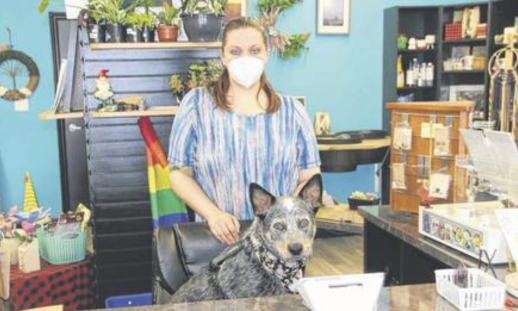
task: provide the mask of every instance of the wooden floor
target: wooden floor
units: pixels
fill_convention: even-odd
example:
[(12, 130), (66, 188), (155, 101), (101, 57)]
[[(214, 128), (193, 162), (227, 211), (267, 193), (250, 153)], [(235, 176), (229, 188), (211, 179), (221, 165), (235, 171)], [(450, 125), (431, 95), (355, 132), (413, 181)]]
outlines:
[(313, 249), (313, 256), (310, 260), (307, 266), (305, 276), (324, 276), (344, 274), (348, 274), (363, 273), (363, 236), (347, 236), (345, 237), (335, 237), (315, 239)]

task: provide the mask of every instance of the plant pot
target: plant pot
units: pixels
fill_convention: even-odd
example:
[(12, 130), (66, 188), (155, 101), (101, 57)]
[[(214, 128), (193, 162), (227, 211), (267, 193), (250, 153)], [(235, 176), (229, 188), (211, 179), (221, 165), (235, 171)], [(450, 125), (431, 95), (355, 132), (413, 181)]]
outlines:
[(184, 14), (180, 17), (182, 18), (183, 26), (187, 36), (191, 42), (211, 42), (218, 41), (222, 29), (223, 21), (223, 15), (208, 14)]
[(145, 25), (142, 31), (142, 42), (146, 42), (146, 43), (155, 41), (155, 29), (149, 29), (149, 27)]
[(107, 24), (106, 29), (106, 41), (108, 42), (115, 43), (126, 42), (126, 29), (125, 25), (119, 24)]
[(357, 210), (359, 206), (369, 206), (378, 205), (380, 201), (380, 199), (379, 198), (371, 200), (362, 200), (358, 199), (348, 198), (349, 208), (351, 210)]
[(126, 41), (129, 42), (143, 42), (143, 30), (133, 25), (128, 25), (126, 28)]
[(88, 37), (90, 43), (102, 43), (106, 41), (106, 26), (103, 24), (98, 24), (91, 22), (89, 22), (87, 26)]
[(158, 30), (158, 34), (160, 43), (161, 42), (176, 42), (178, 38), (178, 26), (176, 25), (167, 26), (169, 25), (160, 24)]

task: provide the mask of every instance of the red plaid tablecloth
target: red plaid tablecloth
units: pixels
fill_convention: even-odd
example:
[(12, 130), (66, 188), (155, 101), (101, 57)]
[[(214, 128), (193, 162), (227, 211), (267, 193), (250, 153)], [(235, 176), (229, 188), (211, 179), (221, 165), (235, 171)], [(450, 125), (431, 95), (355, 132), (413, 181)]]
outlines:
[(64, 265), (50, 265), (41, 259), (41, 270), (26, 274), (20, 271), (17, 266), (11, 266), (10, 285), (10, 292), (9, 303), (12, 310), (21, 310), (31, 308), (54, 305), (64, 305), (64, 310), (72, 310), (85, 309), (94, 307), (95, 299), (95, 278), (92, 266), (91, 260), (88, 258), (81, 262)]

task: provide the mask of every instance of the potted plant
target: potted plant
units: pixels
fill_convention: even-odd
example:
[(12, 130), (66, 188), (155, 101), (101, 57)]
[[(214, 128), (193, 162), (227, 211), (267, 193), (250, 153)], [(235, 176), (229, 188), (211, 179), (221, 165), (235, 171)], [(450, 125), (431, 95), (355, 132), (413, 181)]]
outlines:
[(177, 41), (178, 37), (178, 29), (179, 29), (178, 25), (179, 9), (171, 5), (167, 1), (163, 1), (163, 11), (158, 14), (157, 15), (159, 21), (159, 25), (158, 30), (159, 41), (164, 42), (173, 42)]
[(189, 70), (188, 80), (184, 81), (180, 75), (173, 75), (171, 78), (171, 88), (173, 93), (176, 97), (178, 104), (182, 100), (184, 95), (190, 90), (197, 87), (207, 87), (219, 80), (220, 77), (223, 72), (223, 67), (220, 61), (213, 60), (201, 63), (194, 63), (190, 65)]
[(90, 0), (90, 12), (98, 14), (107, 20), (106, 28), (107, 42), (125, 42), (126, 38), (126, 30), (125, 25), (128, 13), (133, 11), (136, 6), (141, 2), (139, 1), (134, 1), (129, 4), (130, 5), (124, 6), (125, 0)]
[(127, 19), (126, 23), (127, 29), (127, 42), (153, 42), (154, 40), (155, 20), (156, 22), (155, 16), (150, 14), (145, 14), (129, 13)]
[(184, 29), (190, 41), (195, 42), (210, 42), (217, 41), (220, 35), (222, 28), (226, 3), (226, 0), (183, 0), (181, 17)]
[(90, 44), (91, 43), (102, 43), (106, 41), (106, 22), (98, 12), (87, 12), (86, 16), (88, 17), (86, 21), (87, 25), (87, 31)]

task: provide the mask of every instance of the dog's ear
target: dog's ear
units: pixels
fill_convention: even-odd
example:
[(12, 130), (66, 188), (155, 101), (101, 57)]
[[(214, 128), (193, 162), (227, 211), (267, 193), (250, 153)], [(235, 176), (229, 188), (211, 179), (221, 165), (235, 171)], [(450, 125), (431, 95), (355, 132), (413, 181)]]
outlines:
[(256, 183), (251, 183), (249, 188), (250, 194), (250, 199), (254, 210), (254, 214), (258, 217), (262, 219), (264, 218), (271, 207), (275, 202), (275, 197)]
[(322, 205), (323, 189), (323, 183), (321, 174), (314, 174), (309, 180), (300, 191), (299, 196), (302, 199), (311, 204), (312, 207), (316, 210)]

